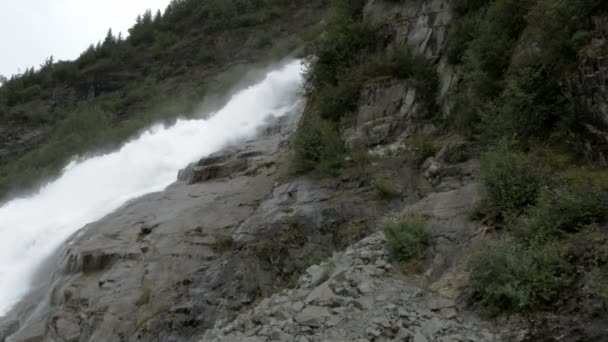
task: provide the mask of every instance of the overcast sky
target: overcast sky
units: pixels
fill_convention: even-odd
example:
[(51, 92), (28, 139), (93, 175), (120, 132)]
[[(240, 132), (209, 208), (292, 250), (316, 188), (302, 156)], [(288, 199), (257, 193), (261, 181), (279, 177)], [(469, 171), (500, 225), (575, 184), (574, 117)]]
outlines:
[(134, 23), (136, 15), (143, 13), (147, 8), (164, 10), (170, 0), (0, 0), (0, 75), (10, 76), (31, 66), (39, 67), (46, 58), (52, 55), (58, 60), (74, 59), (92, 43), (102, 40), (106, 34), (111, 26), (116, 35), (121, 30), (125, 36), (128, 28)]

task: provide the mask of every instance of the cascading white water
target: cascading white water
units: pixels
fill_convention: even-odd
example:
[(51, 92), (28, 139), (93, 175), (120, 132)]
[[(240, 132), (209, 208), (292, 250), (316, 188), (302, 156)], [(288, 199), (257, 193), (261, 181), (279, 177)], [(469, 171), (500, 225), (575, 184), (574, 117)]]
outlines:
[(26, 198), (12, 200), (0, 208), (0, 318), (30, 290), (32, 279), (39, 265), (71, 235), (88, 223), (93, 222), (112, 212), (129, 200), (147, 193), (159, 191), (174, 182), (178, 171), (190, 163), (220, 149), (228, 143), (241, 139), (251, 138), (270, 116), (278, 117), (293, 112), (298, 103), (302, 81), (302, 64), (298, 61), (294, 61), (268, 74), (263, 81), (234, 95), (226, 106), (206, 120), (180, 120), (171, 127), (157, 126), (144, 133), (115, 152), (70, 164), (59, 178), (41, 189), (36, 195)]

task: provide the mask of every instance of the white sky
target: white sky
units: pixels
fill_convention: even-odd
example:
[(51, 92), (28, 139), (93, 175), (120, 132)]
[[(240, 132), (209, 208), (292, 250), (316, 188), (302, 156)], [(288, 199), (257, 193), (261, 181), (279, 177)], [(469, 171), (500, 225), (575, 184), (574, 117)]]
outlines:
[(143, 13), (147, 8), (164, 10), (171, 0), (0, 0), (0, 75), (9, 76), (32, 66), (39, 67), (48, 56), (53, 55), (56, 61), (74, 59), (91, 44), (103, 39), (107, 32), (108, 28), (112, 27), (114, 33), (122, 32), (125, 37), (127, 33), (127, 29), (132, 26), (137, 15)]

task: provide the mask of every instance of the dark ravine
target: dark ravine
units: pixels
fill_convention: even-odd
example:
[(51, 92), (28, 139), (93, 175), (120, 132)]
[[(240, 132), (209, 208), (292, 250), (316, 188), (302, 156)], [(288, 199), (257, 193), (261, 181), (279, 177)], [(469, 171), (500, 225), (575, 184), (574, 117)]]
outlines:
[[(339, 177), (323, 177), (316, 171), (294, 176), (289, 169), (294, 133), (307, 110), (271, 123), (255, 140), (235, 145), (182, 169), (176, 182), (164, 191), (137, 199), (97, 222), (85, 226), (42, 268), (39, 287), (0, 323), (0, 341), (293, 341), (297, 342), (328, 341), (608, 341), (607, 316), (589, 316), (602, 311), (585, 293), (585, 283), (554, 311), (500, 318), (490, 322), (480, 318), (466, 285), (470, 273), (466, 266), (474, 243), (500, 235), (501, 226), (473, 217), (481, 199), (479, 148), (460, 134), (443, 132), (423, 115), (424, 99), (411, 81), (388, 77), (364, 84), (355, 113), (340, 122), (340, 137), (350, 149), (367, 151), (373, 158), (367, 162), (351, 161)], [(450, 118), (454, 91), (460, 84), (458, 71), (449, 64), (445, 52), (450, 27), (455, 19), (451, 0), (422, 0), (406, 1), (370, 0), (363, 11), (370, 21), (387, 23), (387, 48), (405, 46), (433, 64), (439, 77), (438, 108), (442, 119)], [(578, 150), (604, 165), (607, 140), (606, 67), (608, 42), (595, 40), (593, 53), (579, 55), (579, 68), (564, 85), (568, 95), (597, 115), (597, 120), (583, 125), (588, 133), (577, 137)], [(385, 236), (378, 231), (380, 221), (409, 213), (425, 215), (430, 242), (414, 272), (407, 272), (387, 258)], [(407, 139), (421, 131), (439, 136), (436, 150), (417, 167), (402, 157), (413, 149)], [(373, 183), (380, 174), (398, 189), (391, 199), (378, 198)], [(456, 161), (451, 158), (456, 150), (464, 155)]]

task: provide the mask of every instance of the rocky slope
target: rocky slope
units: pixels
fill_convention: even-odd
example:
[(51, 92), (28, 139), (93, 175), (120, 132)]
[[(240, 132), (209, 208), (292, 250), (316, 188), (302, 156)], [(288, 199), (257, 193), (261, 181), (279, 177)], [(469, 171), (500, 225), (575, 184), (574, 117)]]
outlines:
[[(174, 0), (162, 14), (147, 13), (129, 30), (130, 34), (126, 39), (110, 35), (103, 41), (90, 47), (75, 61), (55, 61), (50, 57), (39, 70), (32, 69), (10, 80), (0, 88), (0, 202), (6, 201), (9, 197), (29, 191), (48, 179), (55, 177), (73, 156), (116, 148), (130, 136), (161, 120), (173, 120), (178, 116), (193, 115), (199, 112), (201, 98), (206, 97), (210, 109), (215, 109), (225, 101), (224, 97), (249, 70), (265, 67), (282, 59), (302, 45), (301, 35), (313, 29), (324, 17), (327, 10), (327, 0), (232, 0), (218, 1)], [(85, 129), (89, 122), (96, 123)]]
[[(217, 318), (238, 312), (261, 296), (270, 294), (287, 283), (308, 265), (374, 228), (374, 219), (389, 210), (375, 202), (371, 186), (361, 188), (361, 179), (328, 182), (308, 177), (284, 181), (288, 141), (299, 116), (294, 114), (287, 120), (274, 123), (259, 139), (245, 143), (203, 160), (181, 172), (179, 181), (161, 193), (150, 195), (134, 201), (100, 221), (89, 225), (73, 237), (41, 273), (40, 290), (30, 295), (3, 324), (2, 337), (12, 341), (161, 340), (189, 340), (212, 325)], [(401, 174), (408, 177), (405, 169)]]
[[(533, 341), (543, 339), (565, 341), (606, 341), (605, 319), (600, 317), (591, 325), (580, 319), (577, 304), (569, 311), (531, 321), (521, 316), (487, 323), (470, 311), (466, 284), (469, 274), (466, 265), (474, 242), (500, 234), (500, 226), (472, 219), (480, 200), (478, 148), (458, 134), (446, 134), (424, 117), (424, 98), (412, 81), (388, 77), (365, 83), (355, 113), (340, 122), (340, 135), (348, 147), (368, 153), (372, 158), (363, 162), (352, 159), (340, 177), (323, 177), (315, 172), (295, 177), (288, 172), (291, 139), (302, 113), (271, 123), (258, 139), (234, 146), (184, 169), (176, 183), (163, 192), (139, 198), (98, 222), (88, 225), (58, 252), (40, 274), (40, 289), (23, 302), (8, 319), (0, 322), (0, 340), (15, 341), (355, 341)], [(407, 46), (433, 63), (439, 76), (438, 104), (443, 118), (450, 117), (453, 91), (460, 78), (445, 56), (447, 33), (454, 18), (451, 0), (384, 1), (370, 0), (363, 11), (369, 20), (388, 23), (387, 46)], [(384, 236), (377, 232), (381, 221), (409, 213), (425, 215), (430, 245), (412, 271), (388, 260)], [(579, 76), (571, 82), (570, 92), (603, 117), (606, 113), (604, 81), (604, 58), (600, 55), (581, 56)], [(437, 149), (416, 166), (404, 157), (417, 151), (408, 139), (421, 132), (437, 136)], [(604, 157), (596, 147), (605, 144), (600, 121), (588, 127), (595, 140), (580, 142), (600, 161)], [(373, 181), (380, 175), (391, 182), (397, 194), (389, 199), (379, 197)], [(540, 338), (533, 333), (538, 328), (546, 328)]]
[(300, 279), (294, 289), (283, 291), (261, 301), (255, 308), (240, 315), (232, 321), (219, 321), (214, 328), (207, 331), (202, 341), (247, 341), (251, 342), (272, 341), (355, 341), (359, 342), (378, 341), (413, 341), (417, 342), (436, 341), (446, 342), (467, 341), (497, 341), (501, 340), (489, 325), (458, 311), (454, 301), (418, 287), (413, 281), (394, 271), (387, 256), (383, 234), (377, 233), (334, 255), (323, 264), (310, 267)]
[[(439, 278), (475, 235), (477, 226), (466, 219), (476, 200), (476, 186), (465, 178), (432, 177), (443, 191), (425, 195), (433, 185), (402, 163), (388, 160), (372, 167), (393, 171), (394, 178), (401, 179), (402, 198), (389, 202), (377, 199), (369, 178), (371, 172), (358, 170), (340, 180), (330, 181), (308, 176), (284, 180), (286, 148), (298, 118), (297, 114), (272, 124), (259, 138), (208, 157), (180, 172), (179, 181), (163, 192), (138, 199), (100, 221), (87, 226), (68, 243), (40, 276), (43, 286), (29, 297), (4, 324), (4, 337), (11, 341), (86, 341), (90, 340), (143, 341), (190, 341), (215, 326), (203, 339), (208, 339), (220, 328), (227, 333), (225, 322), (251, 306), (262, 320), (248, 323), (243, 328), (256, 330), (251, 336), (290, 340), (289, 336), (310, 335), (310, 340), (365, 339), (380, 341), (389, 338), (404, 339), (411, 335), (419, 342), (428, 339), (493, 341), (494, 334), (486, 324), (457, 311), (459, 272)], [(319, 265), (314, 265), (296, 282), (298, 275), (310, 265), (377, 229), (377, 219), (401, 214), (402, 210), (424, 212), (428, 217), (434, 242), (428, 269), (429, 279), (441, 278), (435, 284), (439, 295), (422, 288), (428, 281), (405, 276), (388, 262), (382, 235), (375, 234)], [(285, 286), (295, 287), (256, 304), (259, 300)], [(475, 168), (473, 163), (454, 166), (465, 174)], [(237, 320), (247, 319), (252, 313), (243, 313)], [(240, 340), (242, 336), (234, 332), (233, 339)], [(281, 311), (287, 305), (296, 309)], [(275, 306), (276, 300), (286, 305)]]

